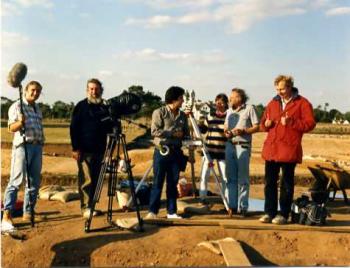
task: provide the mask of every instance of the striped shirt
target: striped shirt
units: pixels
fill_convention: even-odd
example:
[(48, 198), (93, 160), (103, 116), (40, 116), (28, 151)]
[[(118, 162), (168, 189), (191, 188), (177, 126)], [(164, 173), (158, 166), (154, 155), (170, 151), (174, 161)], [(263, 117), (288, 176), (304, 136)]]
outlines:
[(210, 155), (212, 159), (223, 160), (225, 159), (225, 143), (227, 140), (224, 133), (224, 125), (226, 114), (219, 116), (215, 113), (213, 114), (209, 114), (206, 118), (204, 122), (204, 124), (207, 128), (207, 132), (205, 142), (207, 148)]
[[(25, 120), (25, 132), (26, 142), (31, 143), (37, 143), (44, 144), (44, 136), (42, 124), (42, 114), (38, 104), (34, 104), (34, 108), (31, 104), (30, 106), (24, 97), (23, 102), (23, 109)], [(12, 104), (9, 109), (8, 114), (8, 126), (18, 121), (20, 113), (21, 115), (20, 105), (20, 101), (18, 100)], [(23, 143), (23, 135), (18, 131), (14, 132), (13, 145), (17, 147)]]

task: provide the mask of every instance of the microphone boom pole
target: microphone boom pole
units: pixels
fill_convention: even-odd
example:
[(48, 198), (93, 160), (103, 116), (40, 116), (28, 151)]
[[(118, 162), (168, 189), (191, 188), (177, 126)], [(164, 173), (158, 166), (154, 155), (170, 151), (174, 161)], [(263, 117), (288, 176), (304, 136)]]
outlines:
[[(12, 87), (17, 88), (18, 86), (19, 91), (20, 111), (22, 115), (23, 116), (24, 116), (23, 93), (22, 85), (21, 83), (22, 81), (25, 77), (27, 73), (27, 66), (22, 63), (18, 63), (14, 65), (14, 66), (11, 70), (8, 76), (8, 82)], [(28, 153), (26, 145), (27, 144), (26, 140), (25, 131), (25, 123), (24, 123), (20, 131), (21, 134), (23, 138), (23, 143), (25, 155), (26, 178), (28, 191), (30, 190), (31, 186), (30, 180), (29, 177), (29, 168)], [(31, 225), (33, 228), (35, 224), (34, 221), (34, 207), (32, 199), (32, 197), (29, 193), (29, 202), (31, 217), (30, 216)]]

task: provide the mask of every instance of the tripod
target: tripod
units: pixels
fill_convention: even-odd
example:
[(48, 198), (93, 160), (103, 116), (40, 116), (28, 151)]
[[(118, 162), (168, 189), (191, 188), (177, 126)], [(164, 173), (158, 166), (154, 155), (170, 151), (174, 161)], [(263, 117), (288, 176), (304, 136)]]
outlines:
[(215, 169), (214, 168), (214, 164), (212, 159), (209, 153), (198, 126), (196, 121), (193, 116), (190, 112), (188, 116), (193, 129), (193, 131), (196, 139), (195, 141), (189, 141), (193, 143), (191, 144), (195, 144), (196, 140), (200, 142), (199, 143), (204, 157), (207, 161), (209, 166), (210, 174), (211, 172), (214, 176), (216, 185), (219, 191), (219, 193), (221, 197), (225, 207), (228, 212), (229, 208), (228, 203), (224, 194), (222, 190), (222, 186), (220, 184), (220, 180), (216, 173)]
[[(85, 223), (85, 232), (91, 232), (90, 228), (93, 216), (93, 212), (95, 211), (96, 203), (98, 203), (100, 198), (103, 186), (104, 179), (106, 174), (108, 174), (108, 198), (107, 221), (111, 227), (120, 228), (117, 224), (112, 221), (112, 207), (118, 183), (117, 168), (117, 163), (119, 163), (120, 158), (120, 154), (122, 151), (126, 166), (127, 174), (133, 202), (135, 206), (138, 222), (137, 231), (143, 231), (143, 221), (140, 215), (139, 205), (137, 200), (136, 195), (133, 176), (130, 163), (131, 161), (128, 155), (126, 146), (125, 135), (121, 133), (114, 129), (112, 134), (108, 134), (107, 138), (107, 142), (106, 149), (103, 160), (102, 165), (93, 199), (92, 201), (91, 210), (89, 217)], [(114, 151), (117, 150), (117, 158), (113, 158)]]
[[(193, 134), (192, 140), (184, 140), (182, 143), (183, 146), (189, 147), (190, 152), (194, 152), (194, 147), (201, 147), (201, 149), (205, 158), (208, 162), (209, 164), (209, 168), (210, 172), (214, 175), (216, 185), (219, 191), (219, 193), (223, 201), (223, 203), (227, 211), (229, 211), (229, 208), (227, 200), (222, 190), (222, 186), (220, 185), (220, 181), (221, 181), (217, 175), (215, 170), (213, 161), (203, 140), (203, 138), (200, 131), (195, 119), (194, 118), (191, 112), (188, 116), (192, 126), (194, 135)], [(135, 191), (137, 192), (142, 183), (146, 180), (148, 175), (152, 169), (152, 164), (146, 171), (143, 177)], [(191, 168), (192, 182), (194, 186), (194, 164)], [(130, 199), (129, 198), (128, 205), (130, 204), (132, 200)]]

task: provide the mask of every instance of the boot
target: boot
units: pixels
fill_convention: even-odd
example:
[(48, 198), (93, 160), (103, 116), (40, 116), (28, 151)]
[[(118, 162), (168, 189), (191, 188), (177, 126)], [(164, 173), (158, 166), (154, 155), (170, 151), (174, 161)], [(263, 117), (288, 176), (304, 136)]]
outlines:
[(13, 225), (12, 217), (11, 214), (10, 210), (4, 210), (3, 214), (3, 218), (2, 221), (5, 222), (9, 223), (9, 224)]

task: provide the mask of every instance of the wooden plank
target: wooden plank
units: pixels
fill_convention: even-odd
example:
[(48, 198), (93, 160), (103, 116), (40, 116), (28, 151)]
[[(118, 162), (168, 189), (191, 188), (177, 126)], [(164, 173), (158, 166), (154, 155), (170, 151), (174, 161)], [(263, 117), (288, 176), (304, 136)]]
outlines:
[(232, 238), (225, 238), (227, 239), (219, 240), (218, 242), (220, 249), (222, 253), (227, 266), (252, 266), (249, 260), (245, 254), (239, 242)]
[(350, 233), (350, 226), (330, 226), (332, 225), (324, 226), (310, 226), (294, 224), (281, 225), (269, 224), (265, 224), (257, 222), (256, 225), (246, 224), (242, 221), (224, 220), (220, 219), (207, 219), (203, 220), (193, 219), (180, 219), (172, 220), (164, 218), (158, 218), (156, 219), (144, 219), (145, 224), (149, 224), (163, 226), (220, 226), (226, 229), (249, 230), (261, 230), (284, 231), (308, 231), (323, 232), (346, 233)]

